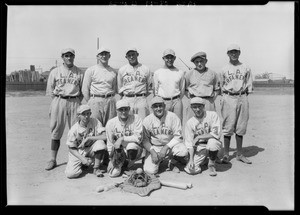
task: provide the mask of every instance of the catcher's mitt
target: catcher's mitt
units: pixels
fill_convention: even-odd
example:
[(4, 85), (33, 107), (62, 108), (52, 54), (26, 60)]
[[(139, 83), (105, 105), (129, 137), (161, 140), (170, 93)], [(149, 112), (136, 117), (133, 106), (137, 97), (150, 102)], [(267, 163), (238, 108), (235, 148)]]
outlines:
[(159, 189), (161, 186), (161, 184), (158, 178), (155, 178), (157, 177), (153, 175), (149, 175), (143, 171), (135, 171), (124, 181), (125, 182), (121, 185), (120, 186), (124, 191), (138, 194), (140, 196), (147, 196), (151, 191)]
[(124, 148), (120, 148), (118, 149), (113, 149), (112, 153), (111, 154), (111, 159), (108, 165), (107, 171), (111, 174), (110, 175), (114, 177), (118, 175), (114, 175), (113, 170), (116, 169), (117, 171), (117, 172), (121, 173), (121, 169), (126, 159), (126, 155), (124, 150), (122, 149)]

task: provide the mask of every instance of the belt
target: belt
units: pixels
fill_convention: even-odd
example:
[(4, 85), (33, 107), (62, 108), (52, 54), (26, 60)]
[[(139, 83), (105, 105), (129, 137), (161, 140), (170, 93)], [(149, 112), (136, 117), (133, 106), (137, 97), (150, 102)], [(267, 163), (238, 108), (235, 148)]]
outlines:
[(126, 95), (124, 94), (125, 97), (135, 97), (146, 96), (146, 94), (144, 93), (142, 94), (128, 94)]
[(57, 97), (61, 97), (59, 98), (66, 99), (76, 98), (79, 96), (68, 96), (54, 95)]
[(233, 95), (231, 96), (239, 95), (248, 94), (246, 93), (248, 92), (244, 91), (240, 93), (232, 93), (228, 91), (224, 91), (222, 92), (228, 95)]
[(176, 99), (180, 97), (180, 95), (177, 95), (177, 96), (170, 98), (164, 98), (163, 96), (163, 100), (172, 100)]
[(194, 94), (190, 94), (190, 98), (198, 97), (206, 99), (212, 98), (213, 97), (207, 96), (195, 96)]
[(100, 95), (92, 94), (91, 98), (92, 97), (97, 97), (106, 98), (114, 96), (114, 94)]
[(207, 140), (206, 142), (199, 142), (195, 143), (195, 146), (197, 146), (201, 144), (207, 144)]

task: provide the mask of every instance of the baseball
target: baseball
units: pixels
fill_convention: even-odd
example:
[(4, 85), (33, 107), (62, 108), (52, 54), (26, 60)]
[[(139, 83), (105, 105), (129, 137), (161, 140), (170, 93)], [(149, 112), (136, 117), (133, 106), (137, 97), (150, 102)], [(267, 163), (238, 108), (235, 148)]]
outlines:
[(106, 189), (102, 186), (97, 186), (96, 188), (96, 192), (101, 192), (105, 190)]
[(143, 173), (143, 169), (142, 168), (138, 168), (136, 171), (137, 174), (142, 174)]

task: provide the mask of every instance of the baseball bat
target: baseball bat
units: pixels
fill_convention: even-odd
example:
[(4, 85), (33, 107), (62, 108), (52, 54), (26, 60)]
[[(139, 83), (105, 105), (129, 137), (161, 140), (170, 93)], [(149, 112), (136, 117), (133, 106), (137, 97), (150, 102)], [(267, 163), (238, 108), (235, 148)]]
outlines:
[(160, 181), (161, 183), (161, 185), (175, 188), (182, 189), (186, 190), (187, 189), (192, 187), (192, 184), (190, 183), (174, 182), (172, 181)]

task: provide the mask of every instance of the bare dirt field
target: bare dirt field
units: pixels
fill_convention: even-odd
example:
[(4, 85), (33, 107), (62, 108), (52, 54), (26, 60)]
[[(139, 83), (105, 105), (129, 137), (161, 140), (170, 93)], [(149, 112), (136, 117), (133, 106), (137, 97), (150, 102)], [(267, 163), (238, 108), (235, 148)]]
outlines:
[[(182, 190), (163, 186), (146, 197), (141, 197), (135, 194), (127, 193), (118, 188), (106, 192), (98, 193), (94, 190), (98, 186), (122, 180), (122, 178), (111, 179), (106, 175), (102, 178), (96, 178), (89, 170), (84, 176), (77, 179), (67, 179), (64, 172), (66, 166), (68, 150), (65, 142), (68, 129), (66, 128), (61, 142), (61, 146), (58, 155), (58, 167), (51, 171), (43, 170), (50, 156), (50, 136), (48, 112), (51, 98), (44, 96), (44, 92), (29, 93), (11, 92), (6, 92), (6, 145), (7, 167), (7, 205), (92, 205), (96, 206), (109, 205), (165, 205), (230, 206), (244, 206), (261, 205), (266, 207), (270, 210), (294, 210), (295, 206), (294, 191), (295, 164), (294, 157), (294, 89), (256, 89), (255, 94), (249, 95), (250, 111), (250, 117), (247, 133), (244, 137), (244, 143), (243, 147), (244, 153), (253, 163), (249, 165), (240, 162), (235, 159), (235, 137), (231, 141), (231, 152), (232, 158), (230, 164), (217, 164), (218, 175), (214, 177), (209, 176), (207, 169), (195, 176), (188, 175), (184, 172), (177, 173), (169, 172), (163, 172), (159, 175), (161, 180), (180, 182), (189, 182), (193, 184), (192, 189)], [(219, 97), (216, 102), (219, 113)], [(184, 98), (185, 105), (188, 99)]]

